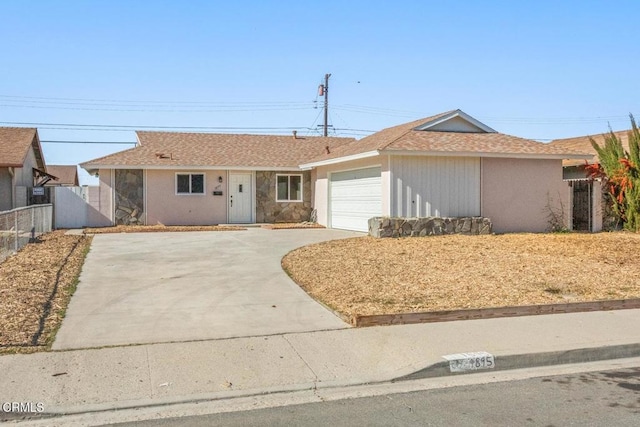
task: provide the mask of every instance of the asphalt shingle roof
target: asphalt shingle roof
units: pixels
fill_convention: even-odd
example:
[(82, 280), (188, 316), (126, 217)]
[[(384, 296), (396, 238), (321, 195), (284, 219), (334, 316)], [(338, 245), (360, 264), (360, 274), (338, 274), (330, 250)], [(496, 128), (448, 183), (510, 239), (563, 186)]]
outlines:
[[(593, 159), (589, 162), (590, 164), (599, 163), (599, 159), (596, 151), (593, 147), (590, 141), (591, 137), (597, 143), (602, 146), (604, 144), (605, 136), (609, 133), (590, 136), (584, 136), (560, 139), (553, 140), (550, 145), (573, 151), (590, 153), (594, 155)], [(629, 150), (628, 134), (629, 130), (613, 132), (620, 139), (625, 150)], [(563, 166), (576, 166), (585, 164), (585, 160), (571, 159), (563, 160)]]
[(353, 141), (353, 138), (322, 137), (310, 137), (277, 135), (223, 134), (137, 131), (139, 145), (133, 148), (82, 163), (82, 167), (87, 168), (118, 165), (125, 166), (151, 167), (164, 166), (172, 167), (205, 166), (236, 167), (261, 167), (292, 168), (297, 169), (299, 165), (325, 152), (328, 145), (329, 151)]
[(569, 149), (496, 132), (455, 132), (424, 130), (415, 130), (420, 126), (451, 114), (458, 110), (454, 110), (385, 129), (362, 139), (338, 148), (329, 154), (325, 154), (313, 159), (312, 163), (379, 150), (387, 152), (405, 151), (455, 153), (513, 155), (549, 155), (560, 156), (565, 155), (569, 158), (570, 154), (578, 155), (591, 154), (588, 152)]
[(76, 186), (79, 185), (78, 178), (77, 169), (77, 165), (47, 165), (46, 169), (48, 174), (55, 176), (59, 180), (53, 180), (49, 181), (49, 185), (72, 185)]
[(24, 163), (27, 153), (32, 144), (36, 135), (37, 130), (33, 128), (0, 127), (0, 167), (22, 167)]

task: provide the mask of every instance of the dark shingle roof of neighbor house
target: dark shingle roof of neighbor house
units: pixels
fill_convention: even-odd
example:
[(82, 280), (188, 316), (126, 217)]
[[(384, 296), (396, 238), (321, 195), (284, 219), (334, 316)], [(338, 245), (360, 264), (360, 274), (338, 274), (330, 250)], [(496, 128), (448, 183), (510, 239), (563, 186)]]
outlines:
[(195, 167), (199, 166), (216, 167), (277, 168), (290, 168), (297, 169), (300, 164), (320, 155), (329, 146), (329, 151), (354, 140), (353, 138), (321, 137), (310, 137), (287, 135), (214, 134), (202, 133), (157, 132), (137, 131), (139, 144), (134, 148), (82, 163), (81, 166), (86, 169), (115, 166), (158, 167)]
[(590, 153), (582, 151), (576, 151), (548, 144), (491, 131), (467, 132), (423, 130), (418, 129), (431, 122), (435, 122), (459, 115), (468, 116), (460, 110), (453, 110), (447, 112), (384, 129), (360, 140), (338, 148), (329, 154), (324, 154), (314, 159), (309, 164), (376, 151), (391, 153), (396, 152), (437, 153), (448, 154), (488, 155), (519, 156), (558, 157), (576, 155), (581, 158)]
[(44, 168), (44, 161), (41, 148), (37, 136), (37, 128), (11, 127), (0, 127), (0, 167), (22, 167), (26, 158), (29, 148), (33, 147), (38, 163), (38, 167)]
[[(598, 144), (602, 146), (604, 143), (606, 133), (592, 136), (584, 136), (560, 139), (553, 140), (550, 144), (554, 146), (569, 150), (590, 153), (595, 157), (588, 163), (599, 163), (599, 159), (596, 151), (593, 147), (590, 140), (592, 138)], [(613, 132), (620, 139), (625, 150), (629, 150), (628, 136), (629, 130)], [(568, 159), (563, 161), (563, 166), (577, 166), (585, 164), (585, 160), (573, 159)]]
[(58, 178), (57, 180), (52, 180), (47, 183), (49, 185), (63, 185), (78, 186), (79, 184), (77, 169), (77, 165), (47, 165), (46, 169), (48, 174), (52, 175)]

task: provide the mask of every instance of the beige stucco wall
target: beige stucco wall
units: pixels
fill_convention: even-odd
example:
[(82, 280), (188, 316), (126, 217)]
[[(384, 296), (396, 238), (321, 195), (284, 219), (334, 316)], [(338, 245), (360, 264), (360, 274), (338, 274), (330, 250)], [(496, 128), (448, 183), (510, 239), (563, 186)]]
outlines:
[(565, 221), (568, 221), (569, 210), (566, 201), (567, 183), (562, 181), (562, 164), (560, 160), (507, 159), (496, 158), (483, 158), (481, 166), (481, 215), (492, 220), (494, 232), (500, 233), (511, 232), (544, 232), (549, 228), (547, 206), (550, 200), (555, 209), (560, 209), (560, 201), (564, 204)]
[[(97, 201), (94, 201), (93, 208), (96, 212), (89, 213), (88, 218), (89, 225), (96, 226), (102, 226), (113, 225), (113, 203), (112, 178), (113, 170), (107, 169), (99, 169), (99, 187)], [(95, 194), (91, 196), (95, 198)]]
[(33, 187), (33, 168), (38, 168), (37, 161), (34, 153), (32, 148), (29, 148), (22, 168), (16, 168), (15, 185), (18, 186)]
[[(146, 223), (152, 225), (160, 223), (166, 225), (209, 225), (227, 222), (227, 171), (219, 170), (189, 171), (163, 170), (147, 170), (145, 180), (146, 206), (145, 210), (147, 215)], [(185, 173), (205, 173), (205, 195), (176, 195), (176, 172)], [(213, 190), (223, 190), (223, 196), (212, 196)], [(218, 176), (223, 176), (223, 184), (218, 183)]]
[(322, 225), (327, 226), (328, 222), (328, 208), (329, 174), (335, 172), (372, 167), (381, 167), (382, 171), (382, 182), (383, 202), (382, 211), (383, 215), (389, 215), (389, 190), (390, 180), (388, 156), (377, 156), (364, 159), (325, 166), (317, 167), (315, 175), (316, 179), (313, 188), (313, 206), (316, 210), (317, 214), (317, 222)]
[(34, 182), (33, 177), (33, 168), (38, 168), (36, 158), (32, 148), (30, 147), (24, 160), (23, 167), (14, 169), (14, 184), (15, 186), (13, 190), (13, 204), (12, 208), (15, 208), (27, 206), (27, 199), (30, 191), (29, 189), (33, 187)]

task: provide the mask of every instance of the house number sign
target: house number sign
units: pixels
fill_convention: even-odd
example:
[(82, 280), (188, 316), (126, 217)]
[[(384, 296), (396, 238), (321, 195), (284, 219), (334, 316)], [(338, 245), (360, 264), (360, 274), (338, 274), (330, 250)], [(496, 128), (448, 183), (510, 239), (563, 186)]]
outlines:
[(449, 361), (450, 372), (462, 372), (486, 369), (491, 369), (495, 368), (495, 359), (493, 355), (487, 352), (473, 352), (469, 353), (464, 353), (448, 355), (443, 356), (443, 358)]

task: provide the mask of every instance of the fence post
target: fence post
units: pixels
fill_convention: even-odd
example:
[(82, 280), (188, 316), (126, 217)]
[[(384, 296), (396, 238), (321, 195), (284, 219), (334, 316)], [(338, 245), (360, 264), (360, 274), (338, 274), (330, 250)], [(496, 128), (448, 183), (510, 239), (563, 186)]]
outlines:
[(19, 236), (18, 229), (18, 211), (14, 211), (14, 216), (15, 240), (15, 250), (17, 253), (19, 244), (18, 240)]

